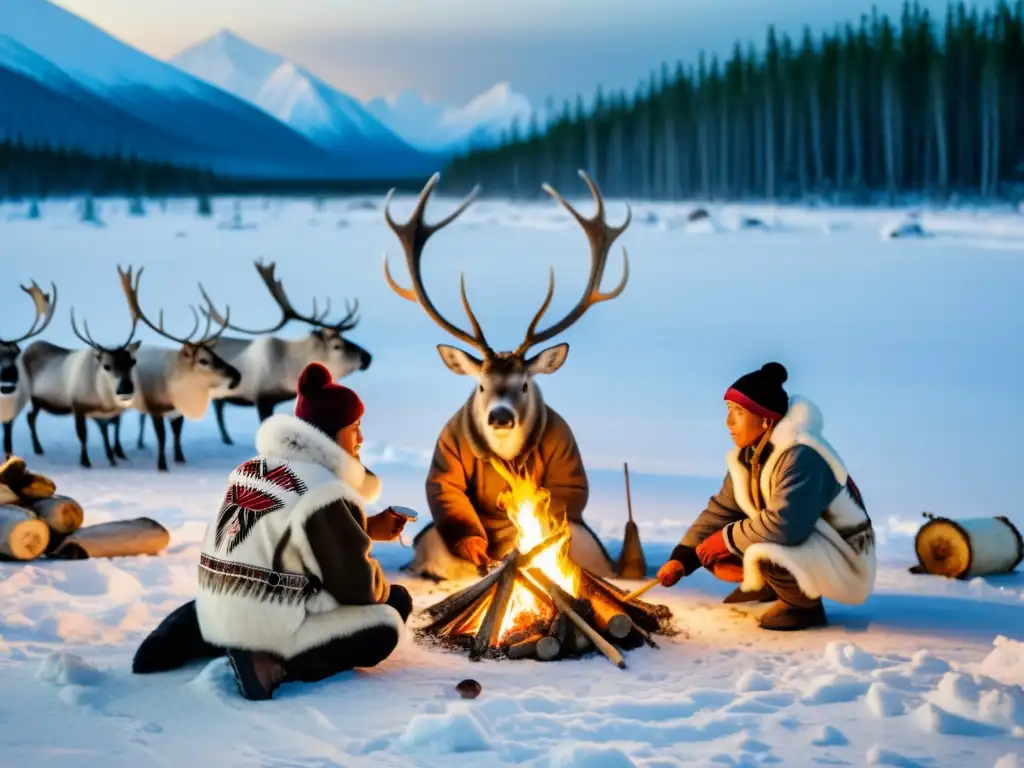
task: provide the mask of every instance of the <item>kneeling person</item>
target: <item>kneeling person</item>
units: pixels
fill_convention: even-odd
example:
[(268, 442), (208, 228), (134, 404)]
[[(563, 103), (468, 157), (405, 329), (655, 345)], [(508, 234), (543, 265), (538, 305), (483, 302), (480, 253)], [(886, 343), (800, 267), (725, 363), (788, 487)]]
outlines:
[(233, 470), (221, 510), (205, 534), (199, 568), (199, 591), (194, 605), (181, 606), (140, 648), (135, 661), (136, 673), (172, 668), (194, 657), (227, 654), (243, 696), (252, 699), (268, 699), (283, 681), (316, 681), (353, 668), (374, 666), (389, 656), (399, 642), (402, 627), (412, 610), (411, 596), (403, 587), (387, 583), (379, 563), (370, 556), (371, 540), (392, 540), (400, 534), (405, 520), (387, 510), (367, 519), (362, 507), (377, 500), (382, 487), (378, 478), (360, 463), (362, 402), (352, 390), (333, 383), (325, 367), (312, 363), (300, 375), (295, 416), (278, 414), (261, 424), (256, 439), (257, 456)]
[(819, 409), (805, 398), (789, 398), (783, 387), (787, 377), (786, 369), (778, 363), (770, 363), (740, 378), (725, 393), (728, 412), (726, 424), (737, 447), (727, 455), (728, 472), (721, 489), (691, 526), (657, 575), (662, 584), (670, 587), (702, 566), (723, 580), (741, 583), (725, 602), (779, 601), (759, 620), (763, 629), (794, 630), (827, 624), (822, 597), (848, 604), (864, 603), (873, 589), (876, 567), (874, 532), (861, 495), (835, 450), (821, 434), (823, 420)]

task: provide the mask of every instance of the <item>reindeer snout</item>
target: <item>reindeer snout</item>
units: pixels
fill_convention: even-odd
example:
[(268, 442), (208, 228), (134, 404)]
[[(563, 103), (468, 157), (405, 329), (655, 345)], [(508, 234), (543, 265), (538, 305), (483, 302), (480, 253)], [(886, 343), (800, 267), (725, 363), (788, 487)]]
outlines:
[(368, 369), (372, 361), (372, 355), (368, 352), (364, 350), (361, 350), (360, 357), (360, 363), (359, 370), (364, 371)]
[(134, 387), (133, 382), (129, 379), (119, 381), (119, 382), (114, 393), (119, 397), (127, 398), (134, 395)]
[(17, 390), (18, 380), (18, 372), (16, 367), (11, 366), (0, 369), (0, 395), (11, 395)]
[(490, 410), (488, 416), (488, 425), (495, 428), (504, 429), (511, 429), (515, 424), (515, 415), (513, 411), (506, 406), (497, 406)]
[(228, 389), (233, 389), (237, 388), (241, 380), (241, 375), (239, 371), (233, 369), (229, 375), (229, 382)]

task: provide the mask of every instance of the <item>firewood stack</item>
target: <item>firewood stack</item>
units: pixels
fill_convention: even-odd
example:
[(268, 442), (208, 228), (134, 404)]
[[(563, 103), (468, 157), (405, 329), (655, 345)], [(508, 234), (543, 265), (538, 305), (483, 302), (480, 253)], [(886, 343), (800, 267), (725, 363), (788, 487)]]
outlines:
[(56, 494), (55, 482), (44, 475), (30, 471), (22, 458), (12, 456), (0, 466), (0, 560), (32, 561), (45, 556), (60, 559), (76, 559), (160, 553), (170, 541), (169, 532), (153, 520), (142, 518), (83, 527), (84, 515), (82, 507), (72, 498)]
[[(619, 668), (626, 668), (621, 650), (632, 650), (645, 644), (657, 648), (651, 634), (675, 635), (671, 625), (671, 612), (667, 607), (636, 600), (623, 602), (626, 592), (584, 569), (579, 569), (579, 595), (570, 595), (541, 570), (531, 566), (531, 553), (522, 556), (517, 550), (509, 554), (499, 566), (479, 581), (426, 609), (431, 623), (415, 631), (421, 640), (452, 649), (468, 651), (472, 659), (535, 659), (547, 661), (578, 657), (600, 651)], [(501, 628), (515, 585), (523, 587), (535, 597), (543, 612), (517, 615), (514, 627), (502, 636)]]

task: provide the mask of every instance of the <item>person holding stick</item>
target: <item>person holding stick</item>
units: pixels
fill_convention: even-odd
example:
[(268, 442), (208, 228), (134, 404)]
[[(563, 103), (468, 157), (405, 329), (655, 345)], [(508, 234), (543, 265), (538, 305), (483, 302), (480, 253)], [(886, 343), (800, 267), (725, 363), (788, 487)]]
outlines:
[(821, 597), (848, 604), (862, 604), (873, 590), (876, 570), (875, 535), (861, 495), (836, 451), (821, 434), (824, 419), (816, 406), (802, 397), (789, 397), (783, 387), (788, 375), (784, 365), (771, 361), (758, 370), (740, 377), (726, 392), (727, 427), (736, 446), (727, 456), (728, 471), (721, 489), (687, 531), (657, 575), (661, 585), (672, 586), (702, 566), (721, 579), (741, 585), (724, 601), (728, 603), (779, 601), (760, 618), (760, 627), (770, 630), (796, 630), (828, 624)]
[(363, 506), (380, 498), (380, 479), (360, 462), (362, 402), (352, 389), (332, 383), (328, 368), (313, 362), (299, 376), (295, 415), (277, 414), (264, 421), (256, 436), (257, 455), (232, 471), (222, 505), (205, 533), (198, 571), (198, 598), (176, 610), (146, 639), (135, 656), (133, 672), (142, 673), (173, 669), (195, 658), (227, 656), (241, 693), (246, 699), (269, 699), (283, 681), (314, 682), (357, 667), (375, 667), (393, 652), (412, 609), (412, 598), (404, 587), (388, 583), (379, 564), (371, 555), (372, 541), (397, 540), (410, 515), (401, 508), (366, 517)]

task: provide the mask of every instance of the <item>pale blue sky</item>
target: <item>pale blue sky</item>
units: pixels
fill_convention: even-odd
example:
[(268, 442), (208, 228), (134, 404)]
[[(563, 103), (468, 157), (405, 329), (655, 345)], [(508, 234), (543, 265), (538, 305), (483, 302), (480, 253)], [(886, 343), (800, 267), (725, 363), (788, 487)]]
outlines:
[[(539, 105), (548, 95), (559, 99), (582, 91), (589, 96), (600, 82), (605, 88), (632, 87), (662, 61), (695, 60), (700, 49), (727, 54), (736, 39), (762, 41), (768, 23), (797, 35), (805, 23), (817, 30), (871, 12), (871, 0), (517, 0), (513, 3), (475, 0), (53, 0), (139, 48), (163, 59), (224, 27), (309, 68), (328, 81), (362, 100), (411, 88), (445, 101), (460, 102), (504, 79)], [(874, 0), (878, 8), (897, 17), (903, 0)], [(945, 14), (945, 0), (920, 0), (920, 4), (940, 18)]]

